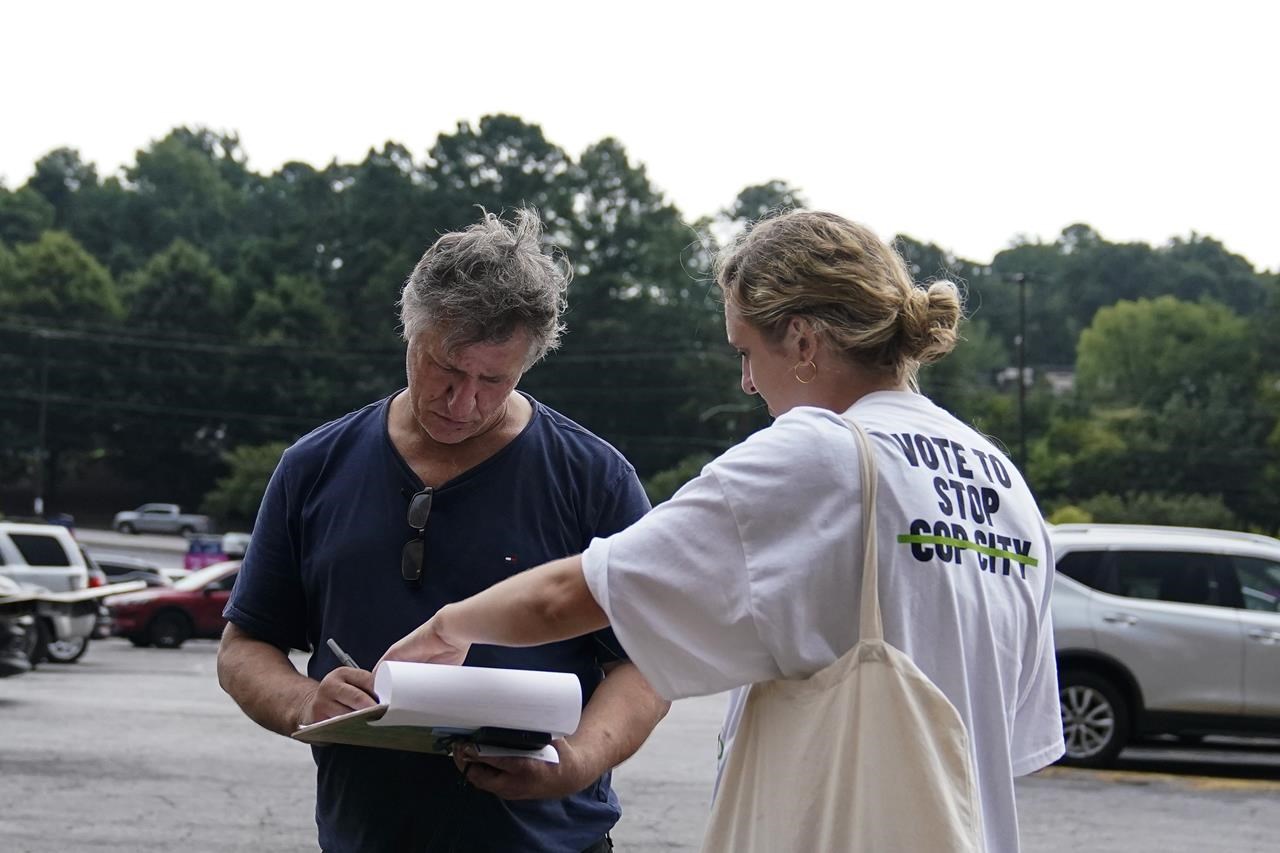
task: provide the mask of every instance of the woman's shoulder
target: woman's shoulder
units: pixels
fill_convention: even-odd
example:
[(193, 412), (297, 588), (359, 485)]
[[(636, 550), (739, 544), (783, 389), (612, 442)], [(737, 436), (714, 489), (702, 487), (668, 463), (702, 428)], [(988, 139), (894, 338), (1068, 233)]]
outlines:
[(779, 440), (793, 440), (797, 437), (826, 438), (846, 434), (848, 429), (841, 414), (822, 407), (798, 406), (778, 417), (771, 426), (755, 435), (767, 433), (773, 438)]
[(772, 452), (779, 449), (793, 449), (799, 444), (814, 442), (825, 444), (834, 442), (843, 444), (850, 436), (848, 428), (840, 414), (827, 409), (805, 406), (792, 409), (777, 418), (771, 425), (754, 433), (732, 450), (750, 453)]
[(829, 410), (809, 407), (797, 407), (780, 416), (769, 426), (758, 431), (711, 463), (707, 468), (727, 486), (747, 482), (796, 481), (815, 486), (839, 479), (850, 455), (857, 452), (852, 436), (840, 415)]
[(870, 394), (856, 402), (846, 414), (870, 433), (909, 438), (924, 436), (929, 440), (936, 441), (942, 438), (962, 440), (971, 443), (987, 445), (989, 441), (972, 427), (922, 394), (905, 391), (887, 391)]

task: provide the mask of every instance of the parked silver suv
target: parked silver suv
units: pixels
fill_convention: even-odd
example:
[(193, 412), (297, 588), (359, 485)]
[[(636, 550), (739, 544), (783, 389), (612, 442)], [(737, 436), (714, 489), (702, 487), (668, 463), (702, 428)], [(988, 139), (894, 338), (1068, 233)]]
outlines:
[[(0, 521), (0, 573), (15, 581), (55, 593), (72, 593), (89, 587), (89, 572), (84, 555), (67, 529), (59, 525)], [(47, 603), (40, 606), (37, 621), (37, 642), (32, 649), (32, 664), (44, 659), (59, 663), (73, 663), (85, 654), (97, 620), (98, 601), (87, 600), (64, 607)]]
[(1066, 750), (1063, 762), (1085, 766), (1106, 766), (1135, 736), (1173, 734), (1191, 741), (1207, 734), (1280, 736), (1280, 540), (1258, 535), (1192, 528), (1100, 524), (1055, 526), (1051, 532), (1058, 568), (1052, 603)]

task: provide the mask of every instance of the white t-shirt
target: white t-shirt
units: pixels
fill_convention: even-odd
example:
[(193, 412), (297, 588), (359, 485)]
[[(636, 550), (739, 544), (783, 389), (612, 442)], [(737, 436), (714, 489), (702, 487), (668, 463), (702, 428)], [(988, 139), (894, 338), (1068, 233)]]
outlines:
[[(701, 475), (626, 531), (593, 542), (583, 556), (585, 578), (629, 656), (660, 694), (669, 699), (708, 694), (772, 679), (806, 677), (834, 662), (857, 642), (862, 546), (858, 450), (853, 435), (835, 412), (805, 407), (794, 409), (705, 467)], [(955, 705), (971, 735), (988, 851), (1017, 851), (1018, 839), (1013, 780), (1053, 761), (1064, 752), (1049, 605), (1054, 560), (1043, 520), (1024, 481), (1005, 456), (984, 437), (920, 395), (907, 392), (877, 392), (861, 398), (847, 413), (867, 431), (876, 455), (880, 483), (876, 511), (880, 561), (880, 597), (886, 640), (909, 656)], [(721, 737), (728, 753), (741, 705), (733, 702)]]

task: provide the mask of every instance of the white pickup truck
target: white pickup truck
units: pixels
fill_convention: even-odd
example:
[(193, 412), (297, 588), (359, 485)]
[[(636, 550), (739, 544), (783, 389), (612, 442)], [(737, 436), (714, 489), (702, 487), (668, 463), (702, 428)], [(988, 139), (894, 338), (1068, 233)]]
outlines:
[(211, 527), (210, 519), (203, 515), (183, 513), (178, 505), (165, 503), (150, 503), (140, 506), (136, 510), (120, 512), (114, 516), (112, 528), (121, 533), (166, 533), (186, 535), (209, 532)]

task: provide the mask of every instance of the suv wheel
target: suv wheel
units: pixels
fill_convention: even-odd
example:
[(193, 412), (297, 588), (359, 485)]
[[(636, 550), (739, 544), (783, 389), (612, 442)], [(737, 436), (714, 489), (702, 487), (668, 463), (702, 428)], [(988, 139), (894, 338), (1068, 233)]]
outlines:
[(132, 534), (136, 533), (135, 526), (129, 522), (122, 522), (117, 527), (117, 531), (123, 534)]
[(90, 640), (86, 637), (79, 637), (73, 639), (47, 642), (46, 651), (46, 658), (53, 663), (68, 664), (78, 661), (86, 653)]
[(1080, 670), (1068, 670), (1059, 674), (1059, 693), (1066, 751), (1061, 763), (1069, 765), (1088, 767), (1100, 767), (1110, 765), (1129, 740), (1129, 710), (1127, 700), (1110, 680), (1091, 672)]

